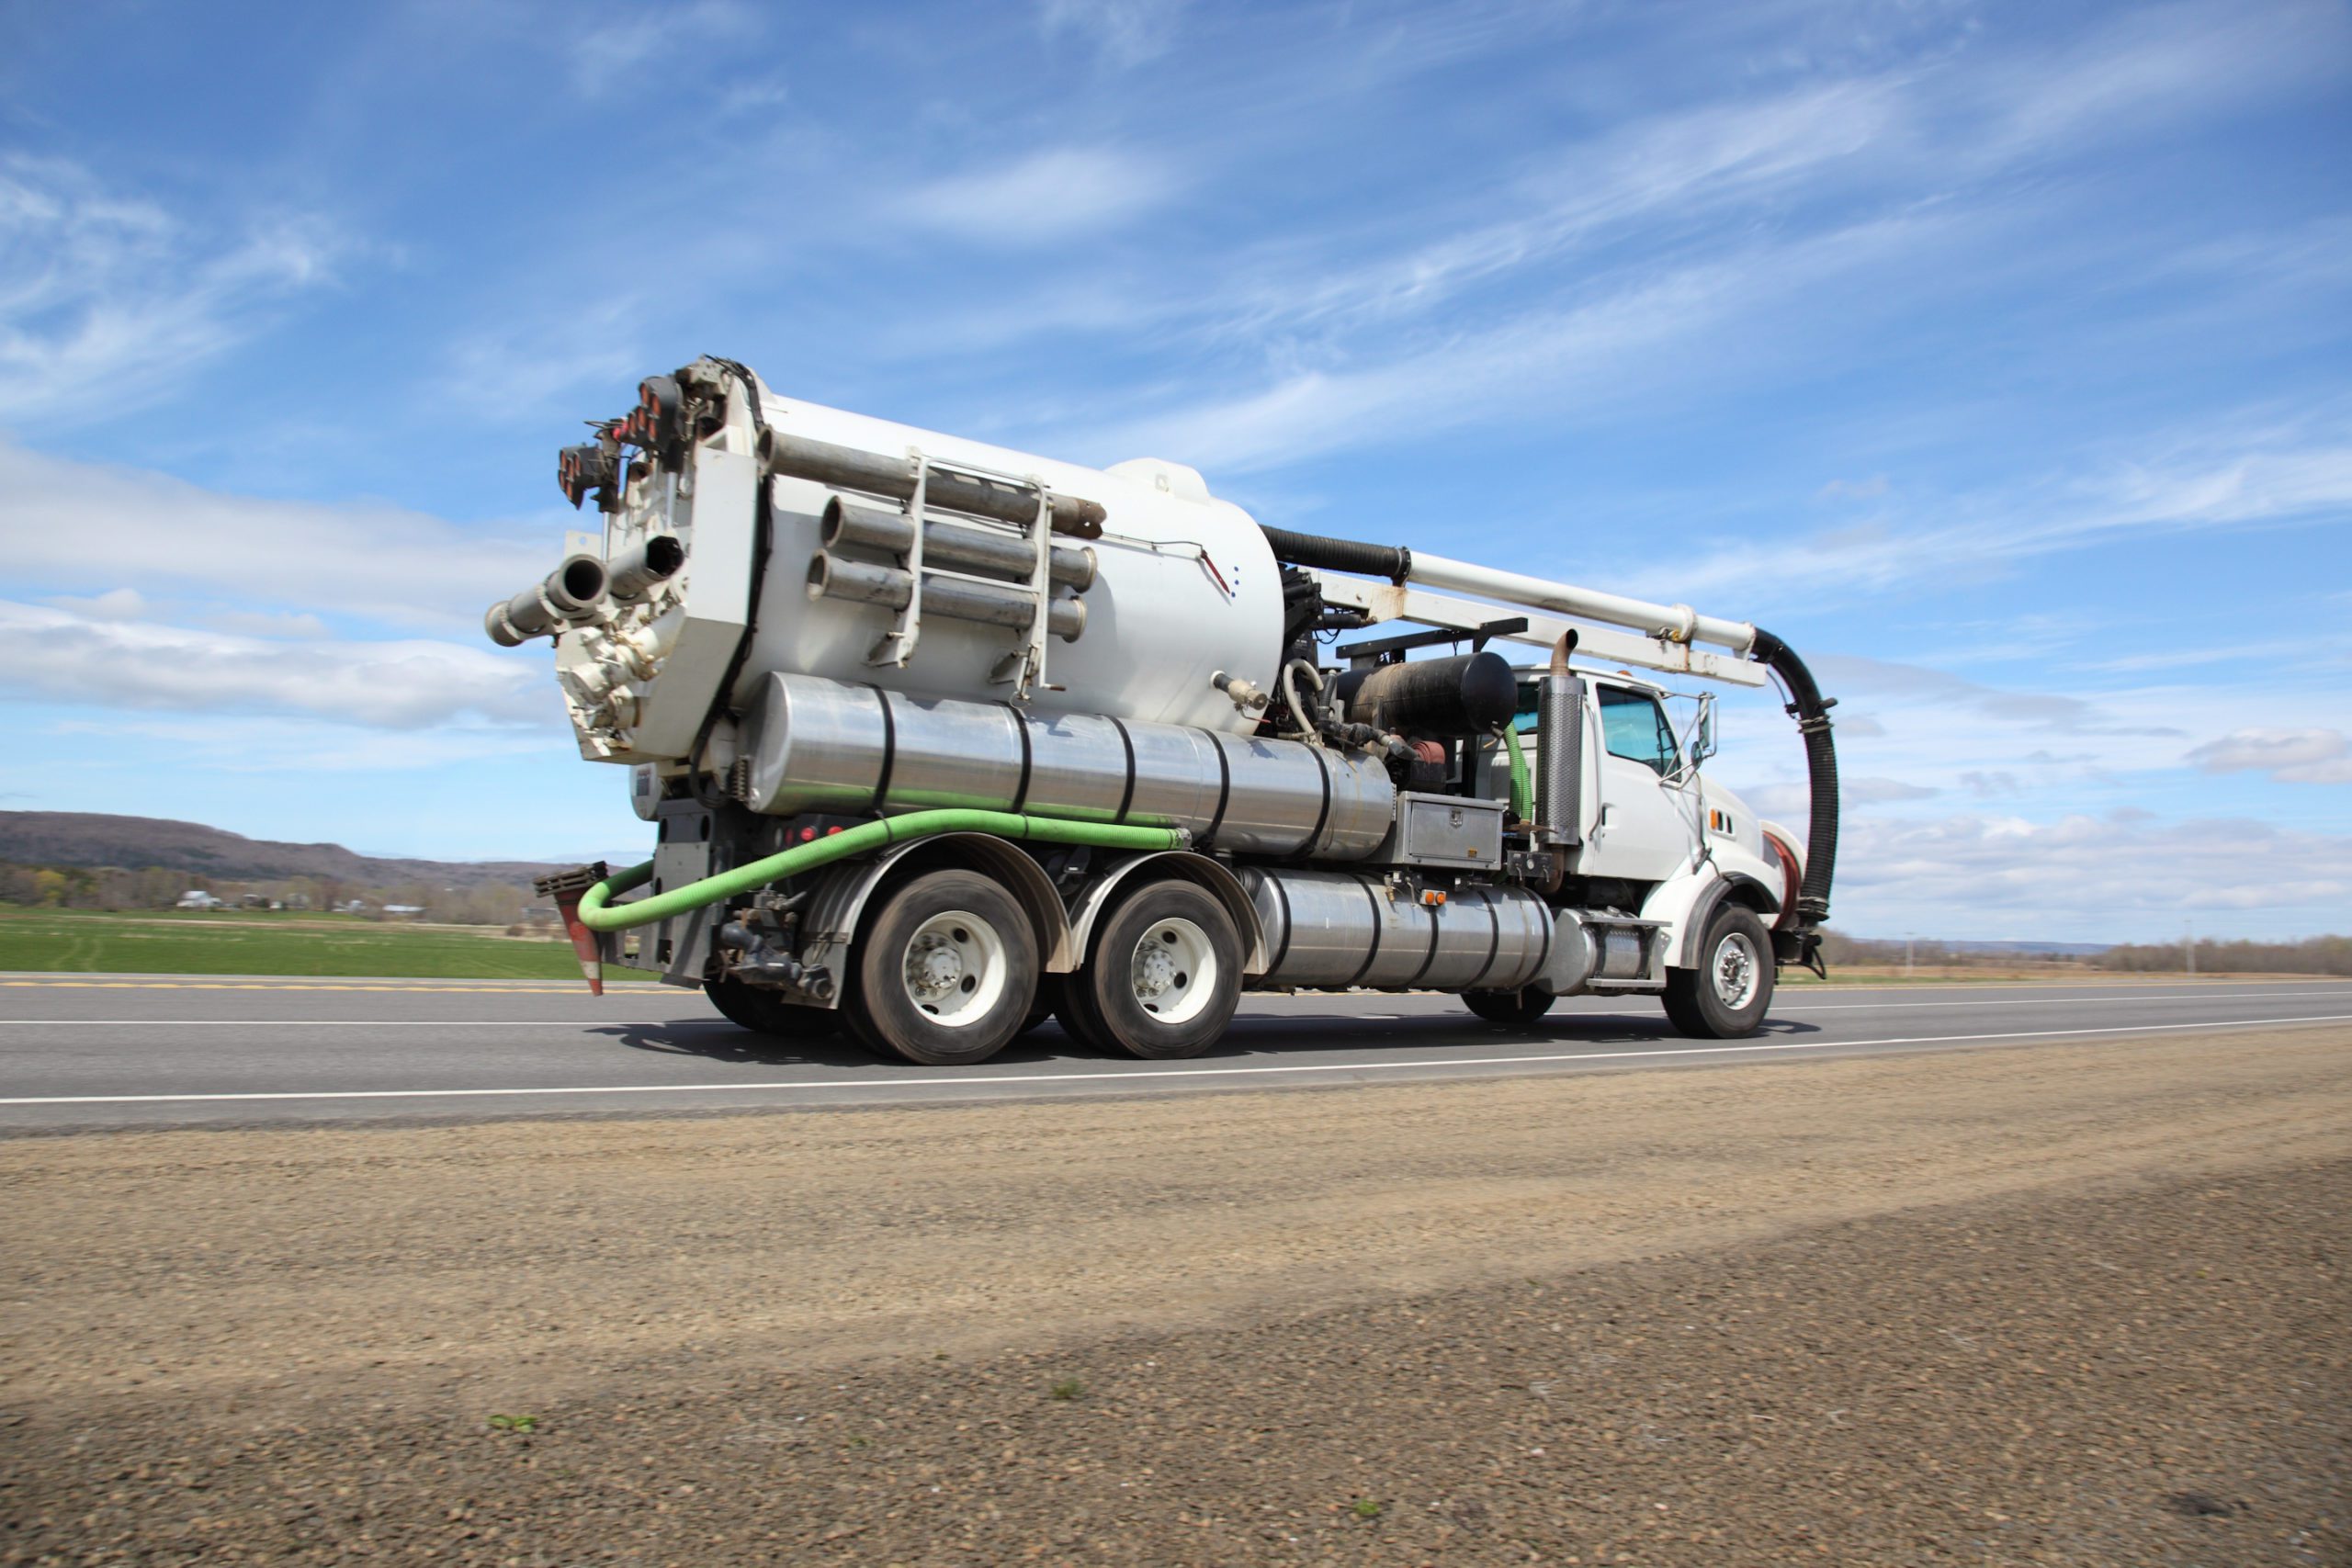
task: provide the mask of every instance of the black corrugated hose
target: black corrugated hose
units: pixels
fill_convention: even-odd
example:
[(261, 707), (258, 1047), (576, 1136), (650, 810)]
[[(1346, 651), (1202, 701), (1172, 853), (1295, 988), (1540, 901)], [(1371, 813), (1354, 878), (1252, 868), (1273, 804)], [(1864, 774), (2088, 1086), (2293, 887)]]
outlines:
[(1799, 924), (1804, 928), (1818, 927), (1827, 917), (1835, 867), (1839, 816), (1839, 795), (1835, 752), (1827, 710), (1833, 700), (1824, 699), (1813, 676), (1801, 659), (1776, 636), (1758, 628), (1748, 657), (1770, 667), (1783, 681), (1791, 699), (1787, 711), (1798, 720), (1807, 751), (1810, 807), (1805, 868), (1798, 902)]
[(1278, 561), (1362, 575), (1386, 577), (1399, 584), (1410, 574), (1410, 551), (1403, 547), (1389, 547), (1295, 532), (1260, 525)]

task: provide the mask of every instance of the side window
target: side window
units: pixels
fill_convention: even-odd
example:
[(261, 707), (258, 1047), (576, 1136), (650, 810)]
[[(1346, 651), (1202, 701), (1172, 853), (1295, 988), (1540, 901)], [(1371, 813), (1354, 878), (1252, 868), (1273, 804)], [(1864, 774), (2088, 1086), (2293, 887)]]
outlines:
[(1648, 694), (1604, 685), (1599, 691), (1604, 743), (1610, 754), (1648, 766), (1663, 776), (1672, 773), (1679, 761), (1674, 736), (1660, 704)]

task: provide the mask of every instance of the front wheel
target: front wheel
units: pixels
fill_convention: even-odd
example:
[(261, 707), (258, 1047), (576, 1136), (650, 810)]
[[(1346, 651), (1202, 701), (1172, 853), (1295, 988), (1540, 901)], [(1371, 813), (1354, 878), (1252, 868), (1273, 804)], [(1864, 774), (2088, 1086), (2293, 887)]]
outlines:
[(967, 1065), (993, 1056), (1021, 1030), (1031, 1010), (1040, 968), (1036, 939), (1027, 915), (1009, 892), (987, 876), (965, 870), (939, 870), (916, 877), (894, 889), (863, 932), (851, 964), (854, 979), (843, 1005), (852, 1029), (871, 1051), (923, 1065)]
[(1776, 975), (1770, 937), (1758, 915), (1743, 905), (1725, 903), (1711, 917), (1698, 951), (1702, 961), (1697, 968), (1669, 968), (1663, 1000), (1668, 1018), (1682, 1034), (1695, 1038), (1742, 1038), (1757, 1032), (1771, 1002)]

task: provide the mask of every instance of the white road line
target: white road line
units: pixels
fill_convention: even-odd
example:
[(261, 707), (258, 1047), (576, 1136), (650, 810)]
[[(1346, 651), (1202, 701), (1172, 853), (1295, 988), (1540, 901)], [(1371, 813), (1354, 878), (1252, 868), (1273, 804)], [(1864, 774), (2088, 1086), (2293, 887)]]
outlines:
[[(2120, 1005), (2177, 998), (2159, 996), (2041, 998), (1990, 999), (1973, 998), (1949, 1001), (1814, 1004), (1787, 998), (1787, 992), (1776, 994), (1772, 1010), (1776, 1015), (1782, 1010), (1881, 1010), (1983, 1006), (1987, 1007), (2036, 1005), (2059, 1006)], [(2201, 1001), (2231, 999), (2304, 999), (2352, 994), (2352, 986), (2304, 992), (2270, 990), (2238, 993), (2203, 993), (2188, 999)]]
[(1387, 1062), (1203, 1067), (1150, 1071), (990, 1075), (975, 1073), (948, 1077), (763, 1082), (426, 1089), (277, 1091), (0, 1098), (0, 1106), (511, 1097), (618, 1094), (727, 1093), (944, 1086), (967, 1088), (1010, 1084), (1107, 1081), (1131, 1083), (1164, 1078), (1325, 1073), (1370, 1073), (1470, 1066), (1513, 1066), (1586, 1061), (1619, 1061), (1650, 1057), (1713, 1055), (2132, 1034), (2352, 1021), (2352, 1014), (2169, 1024), (1836, 1042), (1803, 1042), (1538, 1055), (1480, 1058), (1460, 1057)]
[[(729, 1027), (725, 1019), (713, 1015), (684, 1019), (589, 1018), (564, 1020), (259, 1019), (0, 1019), (0, 1027), (108, 1027), (506, 1028), (562, 1028), (582, 1029), (650, 1023), (701, 1023)], [(1960, 1007), (2042, 1005), (2052, 1007), (2113, 1005), (2174, 998), (2139, 996), (1989, 999), (1973, 998), (1956, 1001), (1810, 1004), (1776, 999), (1770, 1016), (1826, 1010), (1898, 1010)], [(2290, 1001), (2352, 994), (2352, 986), (2326, 991), (2213, 993), (2195, 997), (2199, 1001), (2246, 999)], [(1239, 1013), (1237, 1023), (1295, 1021), (1283, 1011)], [(1395, 1021), (1409, 1016), (1418, 1020), (1436, 1014), (1351, 1014), (1358, 1021)], [(1564, 1011), (1555, 1016), (1562, 1019), (1612, 1016), (1628, 1010), (1614, 1007), (1600, 1012)]]

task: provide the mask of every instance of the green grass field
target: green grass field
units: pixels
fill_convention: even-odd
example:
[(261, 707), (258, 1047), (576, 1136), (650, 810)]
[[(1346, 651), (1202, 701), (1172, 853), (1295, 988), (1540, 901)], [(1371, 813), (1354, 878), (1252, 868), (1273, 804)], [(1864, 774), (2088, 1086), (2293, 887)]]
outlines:
[[(383, 923), (338, 917), (250, 911), (182, 914), (164, 911), (126, 914), (0, 906), (0, 971), (93, 972), (212, 975), (580, 979), (580, 969), (568, 942), (508, 939), (487, 931)], [(648, 978), (633, 972), (607, 967), (610, 980)]]

